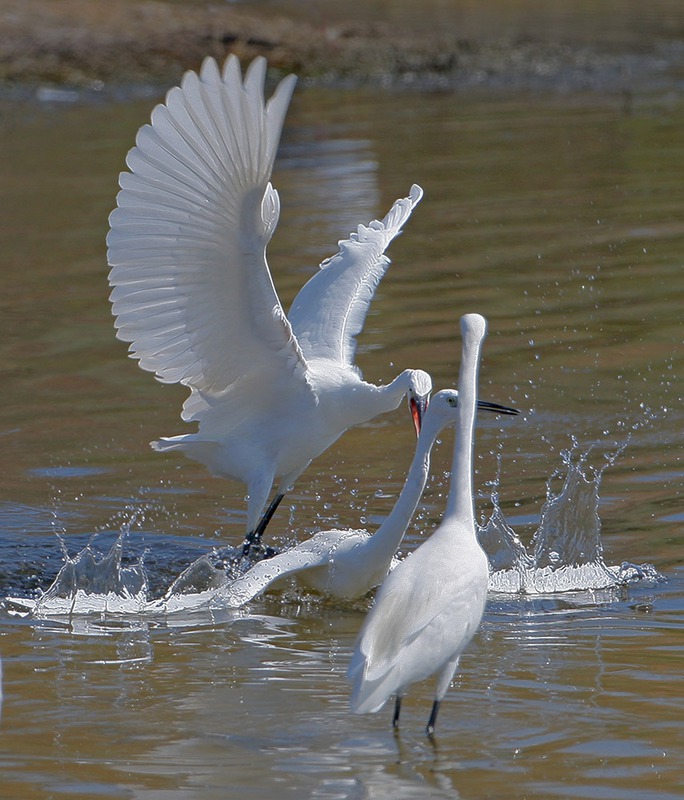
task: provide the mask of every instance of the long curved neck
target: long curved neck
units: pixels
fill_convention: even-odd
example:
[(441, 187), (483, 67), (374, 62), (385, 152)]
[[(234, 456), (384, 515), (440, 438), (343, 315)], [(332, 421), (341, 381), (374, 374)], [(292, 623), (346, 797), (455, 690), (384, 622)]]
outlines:
[(388, 384), (374, 387), (368, 398), (368, 402), (374, 407), (374, 416), (389, 411), (396, 409), (409, 390), (410, 382), (410, 370), (405, 370)]
[(443, 422), (430, 415), (430, 410), (428, 406), (417, 442), (415, 452), (403, 487), (392, 510), (371, 538), (370, 542), (373, 547), (393, 555), (397, 549), (419, 502), (426, 484), (429, 472), (431, 451), (437, 437), (444, 426)]
[(474, 434), (477, 400), (477, 385), (482, 337), (466, 337), (463, 347), (458, 387), (459, 396), (458, 417), (452, 464), (452, 471), (445, 518), (450, 517), (474, 526), (475, 519), (473, 495), (473, 466)]
[(331, 368), (328, 362), (324, 362), (322, 366), (314, 365), (312, 369), (318, 368), (321, 374), (316, 377), (325, 389), (318, 388), (319, 400), (327, 415), (333, 428), (343, 430), (353, 425), (358, 425), (397, 408), (410, 387), (410, 371), (404, 371), (388, 384), (378, 386), (364, 381), (354, 375), (350, 375), (347, 369), (337, 367)]

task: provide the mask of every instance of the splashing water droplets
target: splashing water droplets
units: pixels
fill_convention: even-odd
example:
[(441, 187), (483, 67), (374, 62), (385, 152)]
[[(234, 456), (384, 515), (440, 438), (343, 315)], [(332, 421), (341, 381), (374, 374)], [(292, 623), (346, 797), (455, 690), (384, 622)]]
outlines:
[[(653, 566), (624, 563), (619, 566), (609, 566), (604, 562), (598, 511), (600, 483), (605, 469), (613, 464), (629, 443), (629, 435), (624, 442), (601, 454), (598, 465), (588, 464), (590, 455), (598, 449), (597, 443), (583, 451), (574, 437), (569, 448), (560, 452), (562, 467), (551, 474), (546, 483), (546, 495), (538, 527), (527, 547), (507, 522), (499, 503), (499, 489), (502, 471), (502, 448), (496, 451), (497, 470), (495, 479), (486, 484), (493, 511), (479, 529), (480, 541), (490, 560), (490, 591), (511, 594), (538, 594), (615, 588), (638, 580), (658, 581), (662, 579)], [(64, 528), (55, 512), (52, 526), (64, 554), (64, 563), (53, 583), (37, 600), (6, 598), (17, 610), (30, 611), (36, 617), (106, 614), (172, 613), (207, 608), (216, 594), (250, 566), (240, 556), (241, 548), (219, 547), (195, 560), (181, 571), (160, 599), (150, 600), (148, 578), (142, 556), (126, 564), (123, 542), (133, 529), (140, 528), (154, 508), (148, 503), (130, 503), (115, 515), (119, 526), (118, 536), (108, 551), (102, 553), (95, 550), (96, 532), (85, 547), (73, 558), (68, 554)], [(430, 476), (429, 485), (433, 501), (442, 499), (448, 474)], [(357, 487), (338, 494), (351, 493), (350, 508), (357, 510), (361, 496)], [(413, 523), (429, 519), (429, 513), (421, 511)], [(329, 517), (331, 503), (326, 503), (324, 516)], [(294, 505), (290, 512), (290, 528), (293, 524)], [(359, 519), (363, 527), (368, 521), (365, 515)], [(388, 496), (378, 490), (376, 497)]]
[(40, 596), (32, 610), (36, 617), (97, 613), (135, 614), (144, 611), (148, 598), (148, 584), (142, 556), (130, 565), (123, 566), (123, 541), (128, 532), (123, 529), (109, 551), (103, 555), (95, 551), (90, 543), (72, 558), (65, 554), (65, 561), (53, 583), (45, 593)]
[[(578, 590), (601, 589), (619, 586), (631, 581), (644, 579), (655, 580), (659, 578), (657, 571), (650, 565), (629, 569), (607, 565), (603, 557), (598, 510), (600, 481), (606, 468), (612, 465), (628, 444), (628, 439), (612, 452), (604, 454), (604, 463), (599, 467), (589, 467), (586, 462), (593, 448), (577, 455), (579, 444), (573, 439), (572, 447), (560, 453), (566, 471), (555, 471), (547, 482), (547, 497), (541, 512), (540, 524), (530, 543), (531, 555), (507, 523), (499, 506), (496, 493), (492, 493), (493, 513), (480, 533), (481, 543), (488, 555), (492, 569), (489, 586), (492, 590), (504, 593), (542, 594)], [(563, 485), (557, 493), (552, 490), (551, 483), (563, 475)]]

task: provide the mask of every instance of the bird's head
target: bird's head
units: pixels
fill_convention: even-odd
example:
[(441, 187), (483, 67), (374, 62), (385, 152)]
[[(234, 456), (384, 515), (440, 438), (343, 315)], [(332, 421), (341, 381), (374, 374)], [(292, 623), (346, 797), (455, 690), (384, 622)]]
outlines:
[[(452, 389), (438, 391), (431, 399), (430, 404), (431, 413), (435, 413), (439, 410), (449, 420), (453, 414), (453, 410), (458, 406), (458, 400), (459, 394), (457, 390)], [(491, 402), (477, 400), (477, 409), (504, 415), (518, 415), (520, 412), (516, 409)]]
[(429, 412), (430, 418), (439, 420), (438, 424), (439, 428), (455, 424), (457, 420), (456, 410), (458, 407), (458, 391), (454, 389), (444, 389), (435, 393), (430, 400), (429, 407)]
[(409, 407), (416, 431), (417, 436), (420, 432), (423, 417), (430, 401), (430, 396), (432, 389), (432, 380), (429, 374), (422, 370), (411, 370), (409, 374), (409, 385), (407, 396)]

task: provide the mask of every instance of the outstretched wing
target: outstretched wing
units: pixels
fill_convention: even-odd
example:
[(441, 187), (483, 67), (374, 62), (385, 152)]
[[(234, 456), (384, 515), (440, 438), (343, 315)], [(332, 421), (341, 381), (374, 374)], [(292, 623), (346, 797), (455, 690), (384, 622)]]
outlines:
[(339, 252), (319, 265), (320, 269), (302, 288), (295, 298), (288, 316), (302, 351), (307, 359), (319, 358), (331, 360), (342, 365), (353, 365), (356, 346), (356, 337), (362, 330), (368, 310), (376, 289), (390, 262), (384, 253), (389, 244), (399, 233), (423, 194), (419, 186), (413, 185), (408, 197), (397, 200), (383, 220), (374, 220), (367, 226), (362, 225), (347, 239), (339, 242)]
[(253, 566), (243, 575), (218, 592), (217, 596), (219, 604), (234, 608), (245, 604), (264, 591), (278, 581), (286, 577), (321, 565), (321, 556), (314, 551), (296, 547), (270, 558), (260, 561)]
[(199, 74), (189, 71), (152, 114), (151, 123), (142, 127), (127, 158), (128, 172), (121, 173), (117, 207), (110, 216), (110, 230), (107, 238), (112, 304), (119, 338), (130, 343), (130, 355), (162, 382), (179, 382), (193, 389), (184, 410), (184, 419), (192, 419), (203, 405), (198, 398), (221, 395), (237, 381), (258, 370), (262, 378), (306, 385), (306, 363), (278, 298), (266, 263), (265, 249), (279, 220), (279, 197), (269, 183), (283, 122), (295, 82), (294, 75), (283, 78), (269, 102), (264, 101), (265, 59), (255, 58), (242, 81), (238, 59), (231, 55), (221, 73), (214, 59), (206, 58)]

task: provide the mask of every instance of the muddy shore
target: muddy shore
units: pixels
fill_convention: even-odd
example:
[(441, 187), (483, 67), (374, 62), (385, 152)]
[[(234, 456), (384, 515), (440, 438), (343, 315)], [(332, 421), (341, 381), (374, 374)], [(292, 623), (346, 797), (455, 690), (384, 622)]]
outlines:
[(245, 61), (260, 53), (267, 56), (271, 67), (317, 81), (419, 83), (441, 87), (480, 85), (626, 90), (657, 86), (681, 86), (684, 75), (684, 48), (673, 39), (649, 41), (636, 48), (617, 43), (571, 41), (568, 37), (462, 37), (442, 26), (421, 30), (409, 30), (381, 22), (339, 21), (324, 24), (272, 13), (255, 13), (253, 6), (211, 2), (175, 2), (168, 0), (4, 0), (0, 9), (0, 83), (7, 85), (31, 84), (84, 87), (175, 82), (186, 68), (196, 68), (206, 54), (222, 60), (231, 51)]

